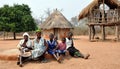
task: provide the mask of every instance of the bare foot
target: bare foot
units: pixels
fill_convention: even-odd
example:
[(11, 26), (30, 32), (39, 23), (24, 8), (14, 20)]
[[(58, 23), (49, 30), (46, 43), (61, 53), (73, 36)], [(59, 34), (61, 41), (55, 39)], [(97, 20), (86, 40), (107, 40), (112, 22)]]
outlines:
[(91, 54), (86, 54), (85, 56), (84, 54), (84, 59), (88, 59), (90, 55)]
[(60, 56), (57, 60), (60, 64), (61, 62), (61, 58)]

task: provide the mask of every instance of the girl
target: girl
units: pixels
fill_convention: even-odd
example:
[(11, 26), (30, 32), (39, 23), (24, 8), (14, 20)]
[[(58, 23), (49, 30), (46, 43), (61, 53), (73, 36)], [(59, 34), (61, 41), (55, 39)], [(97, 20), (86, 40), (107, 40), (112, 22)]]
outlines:
[(49, 39), (51, 39), (47, 41), (48, 45), (48, 53), (54, 56), (55, 59), (60, 63), (61, 63), (60, 58), (61, 57), (57, 56), (57, 52), (56, 51), (57, 47), (57, 43), (54, 39), (54, 35), (52, 33), (49, 35)]
[(62, 38), (61, 43), (58, 44), (58, 51), (59, 55), (66, 55), (66, 39), (64, 38)]

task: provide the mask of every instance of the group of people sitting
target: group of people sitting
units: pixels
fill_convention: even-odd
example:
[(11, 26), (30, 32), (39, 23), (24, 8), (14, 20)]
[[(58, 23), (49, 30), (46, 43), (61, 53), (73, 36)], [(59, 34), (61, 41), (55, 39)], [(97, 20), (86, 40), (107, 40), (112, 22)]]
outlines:
[(61, 56), (67, 56), (69, 55), (73, 57), (80, 57), (85, 59), (89, 59), (88, 58), (90, 55), (89, 54), (85, 55), (82, 54), (79, 50), (74, 47), (73, 38), (72, 40), (73, 33), (71, 32), (68, 33), (66, 38), (61, 38), (61, 42), (59, 43), (57, 40), (57, 38), (54, 34), (50, 33), (49, 38), (49, 40), (44, 40), (46, 39), (42, 38), (41, 34), (41, 30), (36, 30), (36, 38), (32, 41), (31, 42), (29, 34), (25, 32), (23, 35), (24, 39), (21, 40), (17, 46), (17, 47), (20, 51), (22, 53), (25, 55), (24, 53), (29, 52), (31, 53), (30, 57), (32, 58), (30, 59), (37, 59), (41, 61), (42, 62), (47, 62), (47, 58), (46, 60), (45, 55), (47, 53), (51, 55), (60, 63), (61, 63)]

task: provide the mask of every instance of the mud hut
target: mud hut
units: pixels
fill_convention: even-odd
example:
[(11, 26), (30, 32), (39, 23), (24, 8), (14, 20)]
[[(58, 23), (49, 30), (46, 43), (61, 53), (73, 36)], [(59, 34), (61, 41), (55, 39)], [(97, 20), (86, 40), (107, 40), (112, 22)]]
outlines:
[(71, 31), (69, 30), (73, 28), (72, 24), (65, 18), (61, 12), (56, 9), (57, 10), (54, 10), (52, 14), (46, 19), (44, 23), (40, 25), (40, 29), (41, 28), (43, 32), (43, 36), (46, 38), (48, 38), (49, 34), (52, 33), (56, 36), (59, 38), (57, 39), (63, 38), (61, 37), (66, 37), (67, 32)]
[[(80, 20), (86, 17), (88, 18), (88, 24), (87, 24), (89, 27), (89, 40), (95, 39), (94, 38), (95, 34), (95, 30), (94, 26), (100, 26), (101, 28), (101, 36), (102, 40), (105, 40), (105, 27), (115, 26), (114, 27), (116, 28), (115, 33), (117, 40), (119, 39), (119, 32), (120, 18), (120, 4), (118, 0), (93, 0), (93, 2), (92, 2), (86, 7), (82, 10), (78, 17), (79, 19)], [(105, 6), (106, 4), (109, 8), (110, 9), (106, 10)], [(103, 5), (101, 10), (100, 8), (101, 3), (102, 4)]]

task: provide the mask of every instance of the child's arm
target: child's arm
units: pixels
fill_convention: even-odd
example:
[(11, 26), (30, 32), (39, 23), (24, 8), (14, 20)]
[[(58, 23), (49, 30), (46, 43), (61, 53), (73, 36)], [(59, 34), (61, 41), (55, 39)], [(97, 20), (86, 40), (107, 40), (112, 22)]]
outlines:
[(70, 46), (74, 47), (74, 43), (72, 38), (72, 45)]
[(59, 47), (59, 44), (57, 40), (56, 45), (56, 49), (60, 48)]

